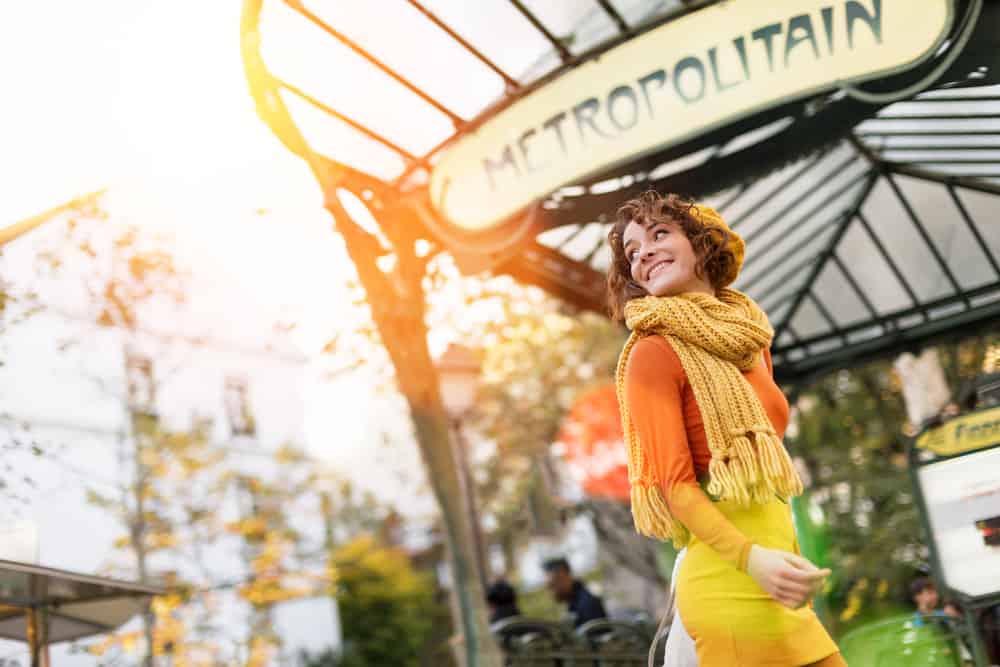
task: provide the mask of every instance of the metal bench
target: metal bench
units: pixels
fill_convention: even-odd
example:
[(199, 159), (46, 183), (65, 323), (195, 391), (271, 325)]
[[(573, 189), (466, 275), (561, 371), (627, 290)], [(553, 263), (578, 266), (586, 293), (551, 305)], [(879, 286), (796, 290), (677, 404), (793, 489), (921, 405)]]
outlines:
[[(648, 653), (655, 631), (652, 625), (610, 620), (597, 620), (589, 622), (575, 630), (564, 624), (523, 617), (512, 617), (499, 622), (492, 627), (504, 654), (506, 667), (646, 667), (648, 658)], [(662, 646), (658, 646), (657, 664), (662, 664)]]

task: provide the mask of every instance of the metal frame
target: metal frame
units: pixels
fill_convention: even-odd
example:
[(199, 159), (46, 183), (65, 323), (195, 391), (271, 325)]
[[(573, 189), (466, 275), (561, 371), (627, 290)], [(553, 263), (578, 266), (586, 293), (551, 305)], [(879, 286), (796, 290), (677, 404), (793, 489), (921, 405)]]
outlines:
[[(77, 617), (60, 611), (61, 606), (78, 605), (115, 599), (133, 599), (144, 605), (154, 596), (166, 594), (166, 590), (158, 586), (122, 581), (20, 562), (0, 560), (0, 575), (26, 577), (28, 590), (17, 596), (5, 590), (0, 603), (5, 609), (0, 614), (0, 620), (8, 621), (23, 617), (25, 621), (24, 634), (4, 633), (3, 638), (27, 642), (29, 646), (30, 663), (32, 667), (47, 667), (50, 663), (48, 651), (51, 636), (50, 627), (53, 619), (64, 618), (81, 627), (81, 632), (57, 641), (69, 641), (110, 631), (118, 626)], [(74, 585), (98, 586), (100, 590), (82, 594), (70, 592)]]
[[(885, 108), (843, 95), (793, 101), (578, 183), (581, 196), (553, 198), (540, 207), (529, 231), (534, 234), (568, 224), (577, 227), (552, 246), (528, 237), (506, 248), (495, 234), (490, 240), (470, 238), (466, 248), (455, 236), (443, 237), (432, 211), (424, 207), (422, 222), (429, 236), (467, 251), (490, 244), (493, 270), (544, 288), (578, 308), (605, 313), (605, 278), (595, 263), (603, 245), (601, 237), (581, 252), (580, 235), (594, 223), (604, 223), (622, 200), (650, 187), (710, 198), (714, 192), (726, 193), (716, 208), (732, 214), (731, 226), (745, 234), (749, 258), (738, 286), (775, 313), (775, 376), (786, 381), (800, 381), (832, 367), (849, 365), (948, 336), (959, 326), (971, 330), (992, 326), (1000, 305), (1000, 250), (989, 239), (959, 190), (1000, 196), (1000, 127), (1000, 95), (996, 88), (978, 93), (972, 86), (990, 83), (980, 70), (978, 79), (965, 79), (966, 70), (984, 65), (962, 55), (940, 81), (958, 83), (965, 90), (933, 91)], [(338, 186), (372, 190), (376, 205), (423, 198), (419, 173), (460, 133), (470, 132), (503, 109), (572, 68), (636, 36), (718, 0), (691, 1), (643, 25), (630, 26), (608, 0), (593, 0), (617, 28), (619, 34), (585, 53), (573, 54), (521, 0), (508, 1), (549, 42), (562, 64), (538, 80), (523, 84), (417, 0), (406, 2), (505, 83), (506, 97), (467, 121), (306, 8), (301, 0), (268, 0), (283, 2), (452, 122), (457, 132), (422, 155), (413, 155), (397, 143), (269, 73), (259, 53), (256, 26), (262, 0), (244, 0), (244, 56), (260, 113), (291, 149), (309, 160), (326, 190), (334, 173)], [(388, 183), (311, 152), (277, 94), (282, 88), (401, 157), (405, 170)], [(991, 273), (988, 281), (971, 289), (963, 286), (930, 232), (927, 221), (897, 179), (903, 176), (945, 188), (972, 243), (984, 253)], [(874, 186), (884, 180), (948, 285), (948, 294), (929, 300), (879, 235), (878, 222), (863, 211)], [(878, 310), (840, 247), (844, 236), (858, 227), (907, 297), (907, 304), (889, 313)], [(816, 280), (833, 265), (866, 313), (862, 321), (847, 321), (816, 287)], [(747, 133), (787, 117), (793, 121), (765, 141), (722, 155), (725, 145)], [(700, 150), (708, 156), (700, 164), (656, 180), (648, 179), (657, 166)], [(798, 336), (800, 313), (805, 302), (816, 308), (822, 324), (820, 331)], [(813, 230), (795, 243), (775, 244), (771, 240), (807, 230)], [(827, 210), (860, 186), (859, 194), (832, 215)], [(838, 177), (861, 159), (865, 170), (844, 180)], [(621, 178), (619, 190), (592, 187), (613, 178)], [(497, 232), (502, 237), (525, 227), (515, 221)], [(769, 298), (774, 289), (794, 283), (793, 291)], [(768, 203), (789, 193), (795, 194), (776, 209)], [(912, 75), (925, 76), (934, 62)], [(845, 145), (852, 154), (838, 157)], [(782, 169), (776, 179), (764, 178)]]
[(473, 45), (466, 40), (434, 14), (424, 7), (416, 0), (407, 0), (409, 4), (420, 12), (466, 50), (495, 73), (502, 78), (509, 90), (515, 90), (519, 88), (520, 84), (491, 60), (483, 54)]
[(563, 63), (567, 63), (572, 59), (572, 55), (563, 42), (554, 36), (538, 18), (519, 0), (508, 0), (511, 5), (515, 7), (518, 11), (537, 31), (543, 35), (560, 57)]

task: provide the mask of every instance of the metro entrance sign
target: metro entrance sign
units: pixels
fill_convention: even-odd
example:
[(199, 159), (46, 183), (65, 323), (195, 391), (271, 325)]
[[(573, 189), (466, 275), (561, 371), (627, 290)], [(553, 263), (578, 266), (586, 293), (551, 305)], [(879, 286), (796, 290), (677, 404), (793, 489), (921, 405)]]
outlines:
[(914, 67), (934, 53), (953, 22), (953, 0), (921, 0), (918, 12), (912, 0), (734, 0), (709, 6), (643, 33), (547, 82), (488, 119), (481, 126), (456, 138), (433, 167), (430, 183), (430, 200), (444, 220), (467, 231), (485, 231), (560, 187), (668, 147), (725, 124), (803, 96), (896, 73)]

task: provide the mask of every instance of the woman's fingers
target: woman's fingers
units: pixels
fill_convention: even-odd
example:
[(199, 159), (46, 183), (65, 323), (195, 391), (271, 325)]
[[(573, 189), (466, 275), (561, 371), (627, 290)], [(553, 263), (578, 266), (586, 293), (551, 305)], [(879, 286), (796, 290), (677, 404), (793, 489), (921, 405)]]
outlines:
[(801, 572), (806, 572), (818, 577), (825, 577), (831, 574), (830, 568), (818, 568), (810, 561), (800, 556), (790, 553), (786, 553), (785, 561)]
[(790, 608), (799, 608), (808, 602), (822, 586), (824, 578), (830, 574), (830, 569), (819, 569), (808, 560), (795, 554), (761, 547), (753, 545), (748, 562), (747, 571), (758, 583), (767, 594), (780, 603)]
[(783, 584), (779, 585), (778, 590), (782, 594), (794, 596), (807, 596), (811, 594), (814, 589), (810, 586), (798, 584), (793, 582), (783, 582)]
[(814, 582), (822, 580), (825, 576), (821, 571), (808, 572), (794, 568), (784, 568), (781, 573), (784, 580), (803, 584), (808, 586)]
[(809, 589), (785, 588), (780, 590), (779, 595), (782, 600), (795, 607), (801, 606), (807, 602), (812, 598), (812, 593)]
[(816, 568), (810, 561), (789, 553), (786, 557), (786, 566), (780, 569), (778, 573), (781, 579), (776, 584), (777, 599), (784, 604), (792, 608), (798, 608), (808, 603), (821, 587), (826, 576), (830, 575), (830, 570)]

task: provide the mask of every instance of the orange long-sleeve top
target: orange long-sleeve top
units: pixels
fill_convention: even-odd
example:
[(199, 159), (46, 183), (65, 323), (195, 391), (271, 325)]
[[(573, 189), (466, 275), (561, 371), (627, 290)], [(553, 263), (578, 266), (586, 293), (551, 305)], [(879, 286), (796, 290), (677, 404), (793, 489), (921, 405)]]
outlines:
[[(744, 572), (752, 542), (728, 521), (700, 487), (699, 479), (707, 476), (711, 456), (699, 407), (680, 360), (668, 341), (661, 336), (651, 335), (639, 340), (631, 350), (625, 373), (625, 395), (633, 425), (645, 458), (650, 464), (672, 515), (696, 537), (710, 546), (725, 559)], [(783, 437), (789, 418), (789, 403), (773, 379), (770, 354), (766, 349), (762, 363), (743, 373), (760, 401), (779, 437)]]

